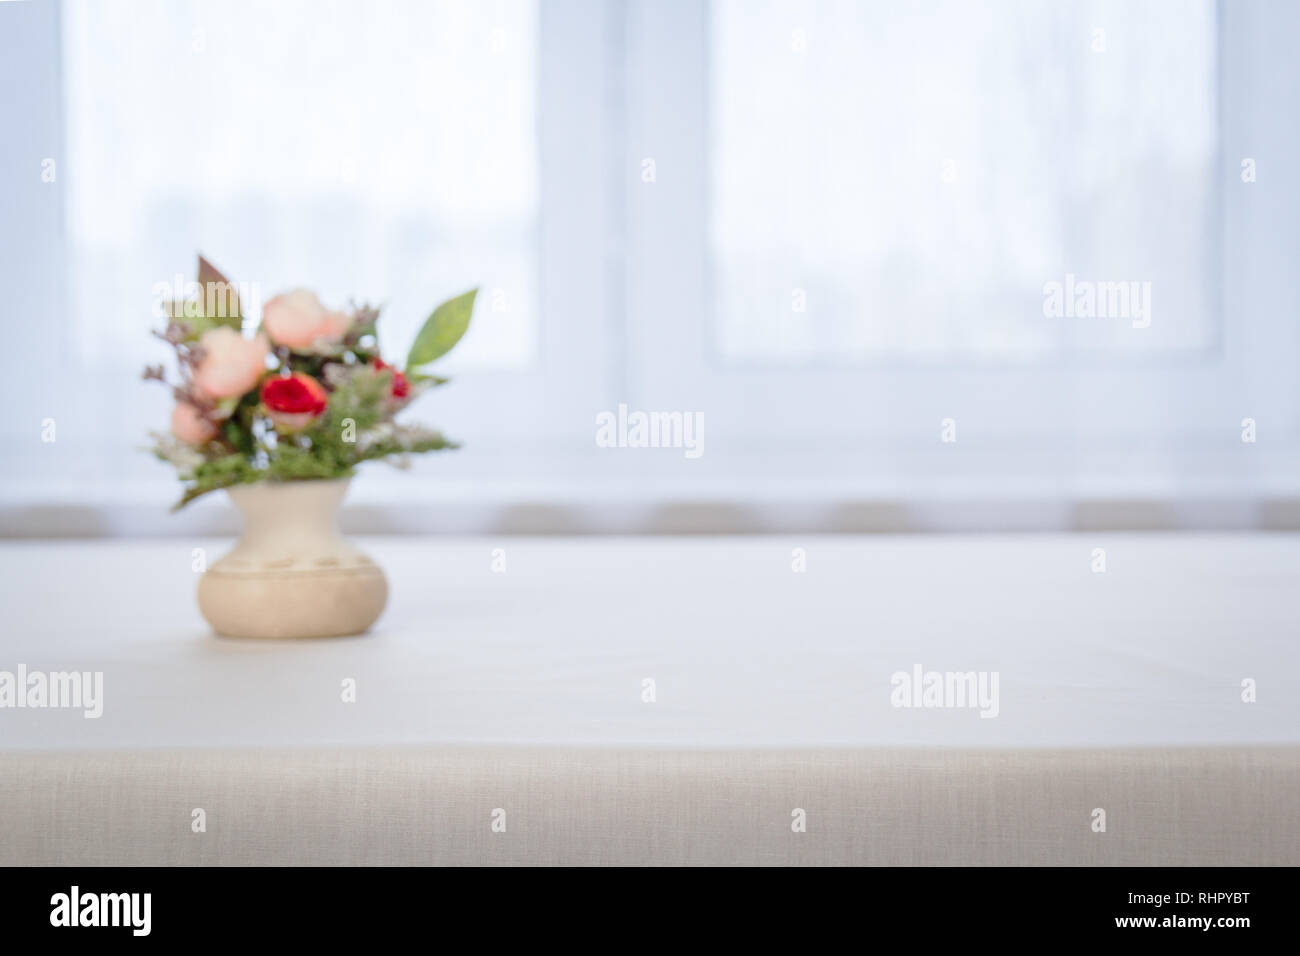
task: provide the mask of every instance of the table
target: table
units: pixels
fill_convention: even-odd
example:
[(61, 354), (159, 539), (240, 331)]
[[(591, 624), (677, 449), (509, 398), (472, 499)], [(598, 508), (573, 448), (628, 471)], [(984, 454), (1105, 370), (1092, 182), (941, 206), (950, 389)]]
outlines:
[(0, 543), (0, 589), (6, 611), (0, 671), (102, 673), (104, 710), (0, 707), (0, 864), (553, 863), (1300, 864), (1300, 536), (1088, 533), (1084, 535), (561, 538), (373, 538), (360, 542), (390, 574), (390, 607), (368, 636), (309, 642), (230, 641), (209, 634), (194, 605), (196, 553), (214, 559), (230, 542), (175, 539)]

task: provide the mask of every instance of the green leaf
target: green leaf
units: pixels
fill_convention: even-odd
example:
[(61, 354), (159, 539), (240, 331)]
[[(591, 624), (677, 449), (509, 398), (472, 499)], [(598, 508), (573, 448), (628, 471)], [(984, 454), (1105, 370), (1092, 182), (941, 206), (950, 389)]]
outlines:
[(477, 292), (477, 288), (443, 303), (436, 308), (426, 321), (416, 337), (407, 358), (406, 367), (408, 371), (430, 363), (450, 351), (459, 341), (468, 329)]
[(179, 341), (196, 342), (204, 332), (216, 327), (216, 323), (204, 316), (201, 301), (191, 299), (168, 302), (169, 326), (183, 331)]
[(446, 377), (415, 371), (406, 373), (408, 381), (413, 385), (422, 385), (427, 384), (433, 387), (440, 386), (448, 383), (452, 380)]

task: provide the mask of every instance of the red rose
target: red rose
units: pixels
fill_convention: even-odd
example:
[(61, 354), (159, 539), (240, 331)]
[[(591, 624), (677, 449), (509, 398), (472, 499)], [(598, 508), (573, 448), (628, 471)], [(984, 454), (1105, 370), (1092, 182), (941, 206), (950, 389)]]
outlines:
[(277, 429), (285, 431), (296, 431), (305, 427), (326, 408), (328, 397), (324, 387), (311, 376), (298, 372), (286, 377), (273, 377), (266, 379), (261, 388), (261, 399)]
[(410, 395), (410, 384), (403, 372), (392, 367), (377, 357), (373, 362), (373, 367), (376, 371), (393, 370), (393, 379), (391, 396), (396, 399), (404, 399)]

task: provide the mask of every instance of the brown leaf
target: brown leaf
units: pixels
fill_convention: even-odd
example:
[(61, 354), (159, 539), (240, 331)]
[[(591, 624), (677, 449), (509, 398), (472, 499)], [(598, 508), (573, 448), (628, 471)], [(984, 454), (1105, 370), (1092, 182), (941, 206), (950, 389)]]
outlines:
[[(200, 291), (200, 308), (209, 304), (218, 304), (218, 314), (206, 316), (211, 319), (228, 318), (237, 318), (242, 314), (235, 286), (214, 266), (199, 253), (198, 258), (198, 283)], [(237, 320), (233, 327), (238, 328)]]
[(225, 284), (229, 284), (229, 280), (214, 266), (200, 254), (198, 256), (198, 284), (204, 289), (209, 282)]

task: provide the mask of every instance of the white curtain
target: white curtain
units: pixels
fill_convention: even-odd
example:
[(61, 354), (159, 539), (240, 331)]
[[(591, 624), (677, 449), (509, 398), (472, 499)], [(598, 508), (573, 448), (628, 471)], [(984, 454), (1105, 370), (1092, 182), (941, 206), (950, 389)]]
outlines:
[[(712, 239), (716, 340), (723, 358), (783, 363), (931, 358), (1032, 360), (1062, 349), (1197, 350), (1214, 344), (1219, 316), (1215, 299), (1219, 213), (1215, 198), (1218, 138), (1215, 4), (1210, 0), (1044, 3), (1037, 0), (928, 0), (916, 3), (864, 3), (859, 0), (716, 0), (710, 26)], [(1119, 322), (1045, 322), (1042, 287), (1069, 274), (1083, 281), (1148, 282), (1159, 319), (1145, 328)]]

